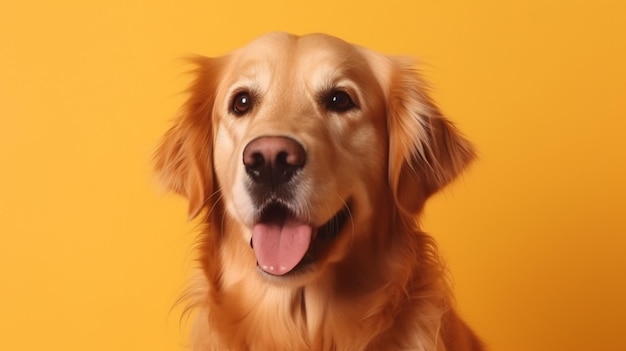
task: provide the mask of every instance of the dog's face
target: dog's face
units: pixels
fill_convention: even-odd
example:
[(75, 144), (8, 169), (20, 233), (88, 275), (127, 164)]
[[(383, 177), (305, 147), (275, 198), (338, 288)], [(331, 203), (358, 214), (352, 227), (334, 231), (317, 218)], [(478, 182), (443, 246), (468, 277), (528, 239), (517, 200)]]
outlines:
[(423, 84), (405, 61), (384, 56), (325, 35), (294, 36), (276, 32), (261, 38), (227, 56), (215, 59), (199, 58), (197, 77), (182, 117), (166, 137), (157, 154), (157, 168), (166, 184), (189, 198), (192, 217), (205, 207), (210, 211), (219, 203), (233, 227), (226, 231), (238, 234), (240, 243), (254, 252), (254, 260), (248, 263), (272, 281), (306, 283), (323, 273), (328, 266), (345, 258), (358, 242), (375, 241), (374, 235), (387, 235), (379, 224), (389, 225), (395, 214), (402, 221), (417, 215), (427, 197), (454, 178), (473, 157), (470, 146), (441, 115), (425, 94)]
[(213, 110), (215, 133), (213, 157), (215, 172), (227, 210), (245, 228), (242, 239), (252, 243), (260, 270), (272, 275), (301, 275), (315, 265), (334, 259), (340, 241), (347, 242), (353, 231), (349, 228), (346, 235), (340, 234), (363, 214), (371, 212), (373, 202), (371, 188), (385, 187), (387, 144), (383, 91), (362, 54), (353, 47), (335, 39), (318, 36), (306, 37), (299, 40), (290, 36), (277, 35), (264, 38), (235, 53), (221, 80)]

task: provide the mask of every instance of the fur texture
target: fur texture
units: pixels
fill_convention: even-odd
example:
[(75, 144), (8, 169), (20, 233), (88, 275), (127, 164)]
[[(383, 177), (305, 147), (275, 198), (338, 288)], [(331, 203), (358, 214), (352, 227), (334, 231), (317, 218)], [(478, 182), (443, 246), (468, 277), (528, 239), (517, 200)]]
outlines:
[[(483, 350), (480, 341), (456, 314), (445, 271), (433, 238), (420, 230), (418, 218), (427, 198), (453, 180), (475, 158), (472, 146), (442, 114), (429, 97), (424, 84), (408, 59), (383, 55), (324, 34), (298, 36), (273, 32), (240, 49), (220, 58), (194, 57), (195, 75), (186, 104), (172, 129), (165, 135), (156, 155), (156, 171), (166, 187), (189, 198), (189, 217), (201, 216), (203, 226), (198, 247), (201, 272), (186, 296), (198, 315), (191, 340), (192, 350), (312, 350), (317, 351), (440, 350)], [(263, 221), (286, 228), (292, 221), (310, 235), (309, 249), (296, 267), (274, 275), (273, 267), (257, 265), (262, 235), (253, 233), (266, 226)], [(259, 158), (268, 162), (270, 182), (262, 184), (257, 168)], [(252, 145), (261, 144), (262, 151), (246, 158)], [(286, 175), (284, 181), (275, 180), (279, 171)], [(274, 153), (273, 142), (279, 142), (281, 149)], [(275, 168), (281, 161), (286, 170)]]

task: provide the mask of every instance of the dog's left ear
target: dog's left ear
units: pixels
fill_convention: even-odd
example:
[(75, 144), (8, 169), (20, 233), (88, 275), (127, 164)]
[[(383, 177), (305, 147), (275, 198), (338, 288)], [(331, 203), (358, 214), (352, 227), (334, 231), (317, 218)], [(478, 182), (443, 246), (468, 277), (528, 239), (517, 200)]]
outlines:
[(401, 58), (392, 58), (391, 72), (389, 81), (388, 100), (389, 162), (389, 179), (397, 207), (404, 215), (415, 216), (422, 208), (427, 198), (449, 183), (459, 175), (475, 157), (474, 149), (470, 142), (462, 136), (455, 126), (444, 117), (427, 93), (427, 86), (415, 70), (412, 62)]

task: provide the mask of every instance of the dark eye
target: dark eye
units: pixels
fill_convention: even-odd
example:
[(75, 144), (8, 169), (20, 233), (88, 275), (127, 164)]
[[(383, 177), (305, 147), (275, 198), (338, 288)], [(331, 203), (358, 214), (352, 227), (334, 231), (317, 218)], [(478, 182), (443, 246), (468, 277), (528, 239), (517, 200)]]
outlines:
[(246, 114), (251, 110), (253, 102), (251, 96), (248, 92), (241, 92), (236, 94), (232, 102), (231, 108), (233, 113), (240, 116)]
[(335, 112), (345, 112), (352, 109), (356, 107), (356, 106), (349, 94), (347, 92), (340, 90), (332, 90), (326, 97), (324, 103), (327, 110)]

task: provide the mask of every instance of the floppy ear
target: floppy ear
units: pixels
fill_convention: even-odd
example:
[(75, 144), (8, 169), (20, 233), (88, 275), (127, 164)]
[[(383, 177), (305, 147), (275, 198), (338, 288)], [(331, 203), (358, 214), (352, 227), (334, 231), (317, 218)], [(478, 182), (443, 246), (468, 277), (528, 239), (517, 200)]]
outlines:
[(393, 57), (388, 98), (389, 163), (389, 178), (395, 201), (397, 206), (403, 214), (413, 217), (422, 209), (427, 198), (456, 178), (476, 156), (471, 143), (462, 136), (454, 125), (444, 117), (427, 93), (427, 87), (414, 69), (411, 61)]
[(213, 132), (212, 112), (217, 84), (222, 60), (202, 57), (196, 57), (191, 60), (196, 65), (194, 80), (189, 89), (190, 95), (174, 125), (163, 137), (160, 145), (155, 154), (155, 171), (159, 180), (168, 189), (176, 192), (188, 198), (189, 204), (189, 219), (196, 217), (206, 205), (214, 190), (212, 159)]

